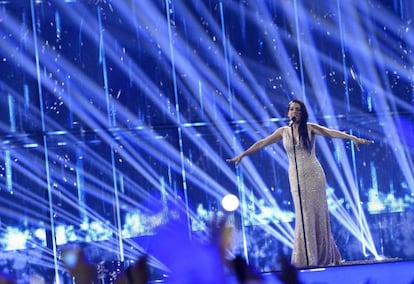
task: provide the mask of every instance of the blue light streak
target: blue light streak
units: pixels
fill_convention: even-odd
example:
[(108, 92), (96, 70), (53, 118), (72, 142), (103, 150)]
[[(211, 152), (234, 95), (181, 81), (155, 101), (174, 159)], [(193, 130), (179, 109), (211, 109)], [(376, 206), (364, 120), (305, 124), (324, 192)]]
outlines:
[[(47, 143), (47, 139), (43, 136), (44, 156), (45, 160), (46, 178), (48, 197), (49, 219), (51, 239), (52, 243), (47, 245), (52, 247), (51, 248), (53, 252), (53, 259), (55, 274), (55, 278), (59, 284), (59, 276), (57, 254), (57, 248), (55, 232), (54, 215), (54, 210), (52, 190), (50, 181), (51, 179), (49, 169), (49, 160)], [(46, 130), (45, 121), (43, 107), (43, 97), (42, 78), (40, 70), (40, 63), (38, 46), (37, 39), (36, 22), (36, 17), (34, 0), (31, 0), (30, 2), (32, 25), (32, 29), (35, 53), (35, 54), (37, 81), (39, 100), (41, 123), (41, 128), (44, 133)]]
[[(287, 159), (281, 145), (274, 145), (260, 154), (245, 160), (237, 170), (223, 161), (247, 146), (252, 141), (261, 138), (286, 122), (285, 103), (293, 97), (302, 96), (311, 106), (311, 120), (376, 140), (375, 144), (357, 153), (352, 144), (321, 139), (318, 150), (331, 178), (330, 210), (345, 232), (367, 248), (364, 254), (378, 256), (375, 235), (371, 235), (373, 219), (369, 214), (404, 210), (413, 204), (411, 193), (413, 165), (409, 139), (403, 135), (397, 121), (412, 114), (412, 103), (393, 81), (385, 83), (391, 75), (412, 82), (410, 47), (413, 42), (412, 33), (401, 26), (401, 12), (397, 17), (384, 9), (369, 14), (371, 7), (366, 3), (342, 6), (314, 4), (327, 14), (320, 15), (300, 1), (267, 2), (259, 1), (254, 7), (229, 1), (210, 1), (208, 6), (202, 1), (196, 6), (179, 1), (115, 1), (110, 9), (106, 2), (82, 3), (68, 7), (63, 1), (50, 8), (38, 3), (35, 9), (51, 8), (40, 15), (35, 24), (27, 22), (23, 12), (15, 18), (7, 7), (2, 9), (0, 31), (4, 38), (0, 50), (6, 69), (0, 85), (9, 112), (0, 128), (5, 134), (2, 144), (6, 185), (11, 184), (6, 173), (12, 173), (13, 197), (21, 200), (37, 218), (29, 218), (31, 225), (39, 219), (36, 229), (55, 227), (58, 246), (70, 241), (107, 241), (106, 248), (122, 259), (132, 258), (146, 249), (125, 238), (152, 234), (165, 220), (166, 212), (152, 214), (150, 204), (162, 201), (163, 205), (180, 198), (184, 189), (185, 201), (180, 209), (193, 229), (202, 229), (214, 214), (214, 202), (230, 191), (241, 193), (242, 243), (243, 254), (248, 254), (253, 237), (249, 235), (250, 226), (259, 226), (268, 235), (290, 249), (293, 241), (292, 212), (285, 178)], [(371, 163), (377, 167), (377, 199), (373, 198), (371, 203), (365, 201), (371, 176)], [(36, 189), (51, 187), (54, 193), (52, 205), (37, 196)], [(50, 227), (48, 218), (36, 212), (53, 206), (56, 225)], [(2, 218), (18, 221), (14, 216), (22, 207), (14, 206), (0, 213)], [(49, 161), (30, 171), (39, 156)], [(19, 236), (32, 229), (23, 224), (16, 232)], [(396, 167), (394, 176), (383, 170), (383, 165)], [(113, 206), (118, 211), (109, 218), (105, 215)], [(18, 247), (30, 246), (30, 240), (22, 239)], [(321, 38), (331, 46), (331, 53), (325, 50)], [(251, 41), (260, 46), (247, 48)], [(404, 44), (399, 48), (394, 43), (401, 40)], [(56, 253), (45, 247), (50, 257)], [(166, 268), (155, 259), (155, 266)], [(32, 24), (32, 33), (24, 28)], [(48, 171), (47, 181), (42, 171)], [(92, 243), (98, 248), (104, 245)]]
[(230, 117), (233, 118), (233, 96), (231, 82), (230, 70), (229, 66), (231, 63), (230, 59), (230, 55), (227, 46), (227, 38), (225, 24), (223, 8), (223, 5), (221, 1), (219, 2), (220, 14), (221, 23), (222, 39), (223, 51), (224, 55), (224, 59), (226, 74), (227, 90), (227, 94), (229, 102), (229, 105)]
[[(178, 98), (177, 81), (176, 75), (175, 56), (174, 48), (172, 38), (171, 24), (170, 13), (170, 5), (168, 0), (165, 0), (166, 12), (165, 10), (166, 15), (168, 31), (169, 43), (169, 51), (171, 63), (171, 69), (173, 85), (175, 106), (176, 114), (176, 121), (177, 125), (178, 139), (180, 158), (181, 165), (182, 171), (181, 171), (183, 190), (185, 206), (186, 206), (186, 212), (189, 212), (189, 202), (187, 188), (187, 184), (185, 166), (185, 160), (184, 155), (182, 135), (181, 120), (179, 102)], [(188, 228), (191, 228), (191, 221), (188, 214), (187, 221)], [(188, 230), (188, 233), (191, 239), (191, 230)]]

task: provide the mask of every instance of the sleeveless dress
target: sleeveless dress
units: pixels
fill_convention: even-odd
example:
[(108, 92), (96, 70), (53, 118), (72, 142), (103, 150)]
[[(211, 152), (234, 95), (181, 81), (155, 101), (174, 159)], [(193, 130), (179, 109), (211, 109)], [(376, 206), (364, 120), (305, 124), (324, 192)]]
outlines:
[[(308, 267), (334, 265), (340, 262), (341, 257), (331, 233), (330, 219), (327, 202), (326, 189), (326, 180), (324, 172), (315, 154), (315, 136), (308, 130), (311, 146), (310, 152), (305, 149), (302, 143), (295, 145), (299, 182), (299, 187), (298, 185), (291, 128), (287, 126), (283, 133), (283, 144), (288, 156), (289, 162), (289, 176), (290, 188), (293, 199), (295, 210), (295, 229), (294, 244), (291, 261), (294, 266), (299, 267)], [(306, 240), (307, 258), (305, 248), (305, 238)]]

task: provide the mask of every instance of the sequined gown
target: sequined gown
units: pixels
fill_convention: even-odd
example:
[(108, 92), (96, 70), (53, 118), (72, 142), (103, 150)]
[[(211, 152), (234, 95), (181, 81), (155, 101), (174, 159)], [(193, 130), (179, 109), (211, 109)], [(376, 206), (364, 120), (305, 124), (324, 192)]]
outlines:
[[(315, 154), (315, 136), (308, 131), (311, 143), (311, 151), (309, 152), (300, 144), (295, 144), (296, 152), (302, 208), (301, 211), (294, 155), (291, 128), (287, 127), (283, 133), (283, 143), (289, 159), (289, 178), (290, 186), (295, 208), (295, 229), (294, 244), (291, 263), (297, 267), (318, 266), (322, 266), (338, 264), (341, 258), (331, 232), (329, 213), (327, 204), (326, 187), (326, 180), (324, 172)], [(307, 265), (304, 241), (305, 237), (307, 246), (308, 258), (309, 263)], [(303, 231), (301, 212), (303, 213), (305, 235)]]

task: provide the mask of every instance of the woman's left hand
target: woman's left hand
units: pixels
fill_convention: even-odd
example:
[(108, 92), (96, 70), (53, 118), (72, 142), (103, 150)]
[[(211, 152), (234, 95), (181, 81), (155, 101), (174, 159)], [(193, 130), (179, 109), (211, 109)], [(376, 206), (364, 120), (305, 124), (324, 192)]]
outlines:
[(362, 138), (361, 138), (354, 136), (353, 135), (352, 140), (354, 143), (358, 151), (359, 151), (359, 145), (362, 144), (370, 144), (374, 143), (374, 141)]

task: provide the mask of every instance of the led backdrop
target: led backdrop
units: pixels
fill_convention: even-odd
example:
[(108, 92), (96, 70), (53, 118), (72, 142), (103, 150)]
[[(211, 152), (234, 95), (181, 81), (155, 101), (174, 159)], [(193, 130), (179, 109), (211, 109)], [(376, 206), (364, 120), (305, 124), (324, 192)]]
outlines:
[[(160, 226), (175, 218), (184, 220), (188, 237), (203, 235), (212, 219), (224, 213), (219, 202), (226, 193), (233, 193), (241, 199), (241, 206), (234, 215), (235, 239), (234, 253), (240, 253), (262, 271), (276, 270), (279, 251), (290, 253), (293, 240), (294, 213), (287, 177), (287, 160), (281, 143), (246, 158), (238, 168), (224, 161), (287, 123), (286, 106), (291, 99), (300, 98), (307, 103), (311, 121), (373, 140), (374, 144), (357, 149), (348, 141), (317, 138), (317, 154), (326, 172), (331, 219), (335, 238), (344, 259), (348, 261), (388, 258), (413, 258), (413, 148), (414, 134), (413, 101), (413, 21), (414, 5), (411, 1), (310, 1), (288, 0), (279, 1), (89, 0), (14, 0), (0, 2), (0, 107), (0, 241), (2, 270), (26, 277), (35, 272), (45, 275), (65, 275), (60, 260), (60, 248), (69, 243), (81, 243), (94, 261), (129, 261), (150, 250)], [(153, 258), (150, 265), (162, 275), (164, 265)]]

